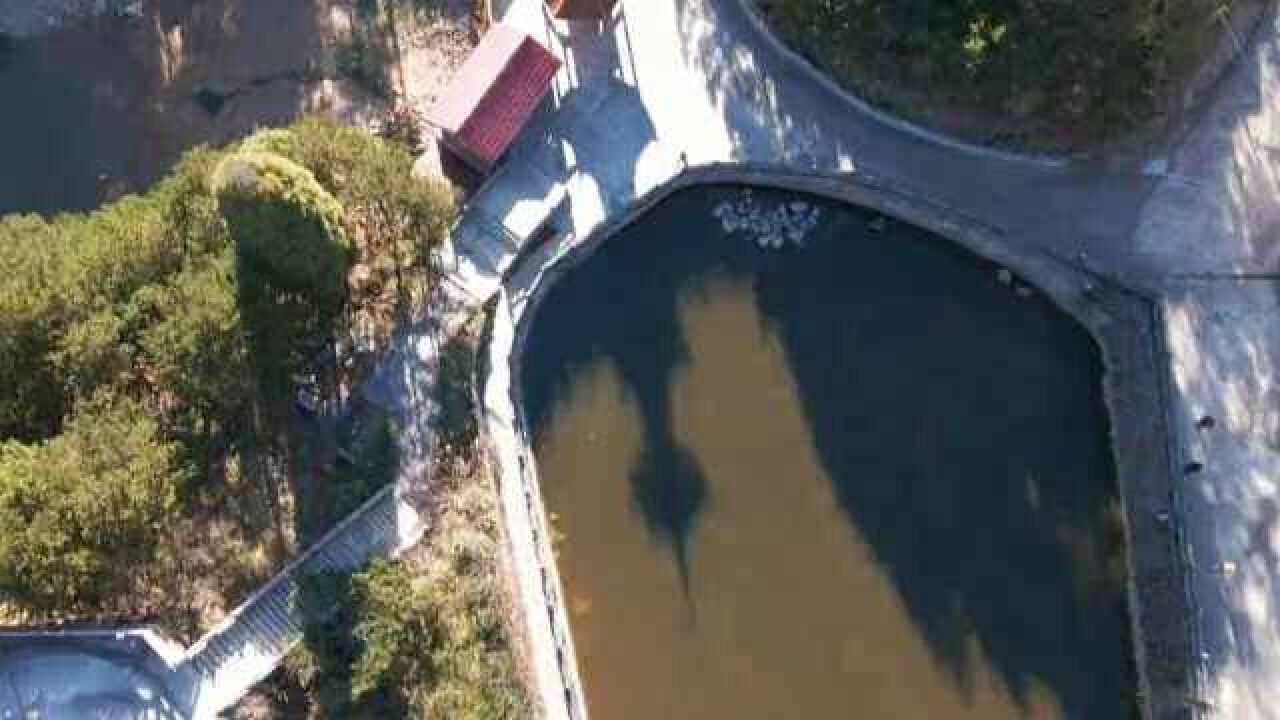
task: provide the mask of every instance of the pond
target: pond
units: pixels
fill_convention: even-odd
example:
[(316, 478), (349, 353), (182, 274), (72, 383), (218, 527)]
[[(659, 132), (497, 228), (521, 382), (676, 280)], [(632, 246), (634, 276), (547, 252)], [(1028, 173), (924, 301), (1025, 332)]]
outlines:
[[(1122, 526), (1097, 349), (1085, 330), (1044, 298), (940, 238), (869, 213), (807, 197), (738, 188), (704, 188), (675, 194), (558, 280), (533, 318), (521, 365), (523, 398), (556, 547), (589, 712), (593, 720), (807, 718), (1134, 718), (1136, 710), (1125, 587)], [(800, 242), (782, 232), (761, 249), (759, 228), (741, 229), (743, 215), (756, 225), (784, 216)]]

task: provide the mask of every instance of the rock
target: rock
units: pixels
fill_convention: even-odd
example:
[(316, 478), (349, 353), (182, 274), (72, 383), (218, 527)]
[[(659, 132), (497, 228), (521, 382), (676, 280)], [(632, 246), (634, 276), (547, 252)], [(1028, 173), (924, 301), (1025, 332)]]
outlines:
[(804, 213), (809, 207), (806, 202), (798, 201), (794, 201), (789, 205), (792, 211), (798, 214)]
[(1013, 279), (1012, 272), (1006, 268), (1001, 268), (997, 274), (997, 278), (1001, 285), (1006, 285), (1006, 286), (1011, 284)]
[(1030, 287), (1023, 285), (1018, 285), (1015, 290), (1015, 292), (1019, 297), (1024, 298), (1029, 298), (1033, 295), (1033, 291)]

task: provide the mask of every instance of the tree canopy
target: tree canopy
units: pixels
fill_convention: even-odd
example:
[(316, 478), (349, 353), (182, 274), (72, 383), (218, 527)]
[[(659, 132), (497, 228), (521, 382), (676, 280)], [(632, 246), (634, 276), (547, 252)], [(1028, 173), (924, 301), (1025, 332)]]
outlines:
[(243, 265), (242, 271), (254, 273), (256, 281), (263, 282), (283, 292), (301, 294), (317, 306), (329, 309), (341, 306), (345, 296), (349, 246), (342, 224), (343, 209), (336, 199), (318, 183), (310, 171), (286, 158), (265, 151), (241, 150), (225, 157), (215, 170), (214, 185), (220, 208)]
[[(385, 343), (399, 315), (432, 281), (430, 258), (449, 230), (455, 211), (449, 188), (412, 175), (413, 158), (405, 147), (317, 116), (219, 149), (198, 148), (185, 155), (170, 175), (144, 194), (125, 197), (91, 213), (0, 217), (0, 388), (0, 442), (4, 442), (0, 494), (0, 600), (43, 611), (89, 609), (127, 591), (123, 578), (144, 576), (159, 529), (176, 518), (225, 512), (199, 503), (222, 496), (227, 467), (249, 473), (268, 498), (289, 492), (289, 411), (299, 374), (324, 377), (325, 388), (359, 381), (354, 352), (371, 356)], [(329, 358), (346, 352), (343, 363), (315, 361), (326, 347)]]
[[(1165, 82), (1190, 71), (1219, 31), (1216, 13), (1232, 3), (1209, 0), (1111, 0), (1104, 2), (1042, 2), (1031, 0), (759, 0), (785, 36), (853, 88), (909, 114), (928, 114), (923, 104), (940, 111), (978, 111), (1005, 128), (1021, 125), (1028, 132), (1058, 135), (1048, 141), (1071, 144), (1098, 140), (1132, 128), (1158, 114)], [(990, 134), (998, 135), (1001, 128), (987, 128)]]
[(32, 446), (11, 440), (0, 447), (0, 591), (22, 605), (36, 609), (70, 611), (93, 607), (136, 586), (135, 569), (148, 564), (166, 527), (177, 518), (177, 492), (185, 480), (177, 446), (162, 439), (157, 423), (133, 402), (103, 394), (81, 404), (60, 435)]

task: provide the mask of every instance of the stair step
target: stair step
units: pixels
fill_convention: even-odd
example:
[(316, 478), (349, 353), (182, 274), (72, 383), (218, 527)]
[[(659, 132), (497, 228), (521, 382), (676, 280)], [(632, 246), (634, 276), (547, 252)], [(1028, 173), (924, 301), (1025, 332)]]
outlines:
[(326, 545), (313, 555), (307, 564), (307, 573), (321, 573), (337, 566), (338, 561), (334, 553), (336, 548)]
[(262, 614), (258, 612), (249, 612), (242, 618), (243, 622), (242, 627), (244, 631), (242, 636), (246, 642), (251, 641), (269, 640), (273, 635)]
[(292, 625), (294, 620), (289, 610), (287, 602), (276, 599), (264, 607), (269, 618), (276, 623), (285, 626)]
[(218, 698), (242, 691), (238, 685), (252, 679), (244, 675), (244, 651), (251, 650), (262, 659), (279, 661), (301, 639), (306, 622), (297, 596), (300, 579), (308, 574), (335, 571), (347, 573), (357, 571), (374, 557), (385, 557), (396, 547), (398, 540), (398, 505), (393, 493), (388, 493), (321, 546), (315, 548), (305, 561), (239, 614), (223, 631), (209, 638), (202, 650), (189, 658), (188, 664), (198, 679), (197, 693), (211, 693)]
[(214, 636), (206, 647), (206, 652), (215, 666), (221, 665), (229, 655), (225, 649), (225, 633), (220, 633)]
[(350, 538), (342, 537), (334, 539), (332, 554), (337, 563), (336, 567), (342, 570), (348, 570), (354, 567), (359, 561), (362, 552), (358, 544), (353, 542)]

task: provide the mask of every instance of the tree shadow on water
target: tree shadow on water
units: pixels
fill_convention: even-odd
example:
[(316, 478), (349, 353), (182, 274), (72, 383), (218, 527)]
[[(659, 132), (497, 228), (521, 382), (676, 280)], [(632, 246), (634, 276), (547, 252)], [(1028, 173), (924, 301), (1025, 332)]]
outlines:
[[(640, 457), (627, 475), (633, 504), (654, 540), (669, 546), (687, 597), (691, 580), (691, 544), (699, 519), (709, 501), (706, 475), (696, 456), (677, 436), (673, 425), (671, 389), (681, 368), (689, 362), (689, 351), (681, 326), (678, 301), (689, 282), (699, 280), (719, 255), (702, 243), (663, 244), (657, 262), (649, 244), (630, 229), (603, 244), (593, 256), (558, 281), (538, 310), (523, 358), (524, 396), (534, 446), (540, 448), (558, 407), (565, 402), (575, 381), (592, 366), (607, 361), (618, 372), (641, 420), (642, 441)], [(619, 284), (619, 274), (607, 268), (627, 268), (625, 283)]]
[[(1066, 718), (1133, 718), (1135, 709), (1125, 592), (1123, 537), (1097, 349), (1086, 332), (1042, 298), (1000, 284), (996, 268), (927, 233), (892, 223), (879, 232), (866, 212), (823, 203), (823, 222), (804, 249), (765, 253), (743, 238), (725, 242), (710, 210), (733, 190), (706, 188), (673, 196), (559, 280), (537, 313), (523, 359), (525, 402), (537, 447), (583, 371), (602, 362), (617, 370), (642, 424), (641, 456), (628, 473), (634, 506), (655, 540), (669, 545), (689, 590), (690, 556), (699, 519), (711, 501), (703, 468), (673, 428), (671, 393), (691, 353), (681, 326), (680, 306), (716, 272), (751, 279), (762, 320), (782, 347), (811, 436), (842, 513), (895, 589), (910, 622), (959, 691), (974, 699), (992, 679), (1029, 715), (1047, 700), (1060, 704)], [(757, 191), (760, 202), (795, 198)]]
[(1049, 689), (1070, 718), (1130, 718), (1135, 712), (1126, 609), (1123, 537), (1097, 349), (1083, 328), (1038, 296), (1023, 297), (996, 281), (997, 269), (922, 231), (893, 225), (884, 233), (869, 232), (863, 220), (836, 228), (791, 262), (779, 263), (760, 276), (757, 305), (781, 341), (816, 448), (845, 515), (894, 584), (912, 620), (939, 662), (965, 692), (973, 692), (985, 664), (1027, 712), (1035, 690)]
[[(655, 540), (669, 544), (688, 586), (693, 538), (701, 515), (711, 501), (703, 468), (673, 429), (671, 392), (691, 353), (681, 328), (679, 303), (700, 289), (714, 270), (752, 279), (762, 320), (782, 347), (815, 448), (844, 516), (899, 595), (905, 612), (940, 667), (969, 698), (981, 693), (991, 678), (1029, 715), (1046, 700), (1059, 703), (1066, 718), (1134, 718), (1136, 710), (1125, 592), (1123, 537), (1098, 354), (1089, 334), (1042, 298), (1000, 284), (995, 268), (926, 233), (893, 223), (880, 232), (863, 211), (822, 203), (824, 221), (804, 249), (765, 254), (745, 239), (724, 242), (710, 210), (733, 190), (703, 188), (671, 197), (559, 280), (537, 313), (523, 359), (525, 403), (537, 447), (583, 371), (603, 361), (618, 371), (643, 424), (641, 457), (629, 473), (633, 501)], [(857, 599), (850, 598), (850, 625), (856, 628)], [(756, 191), (767, 205), (774, 194)]]

